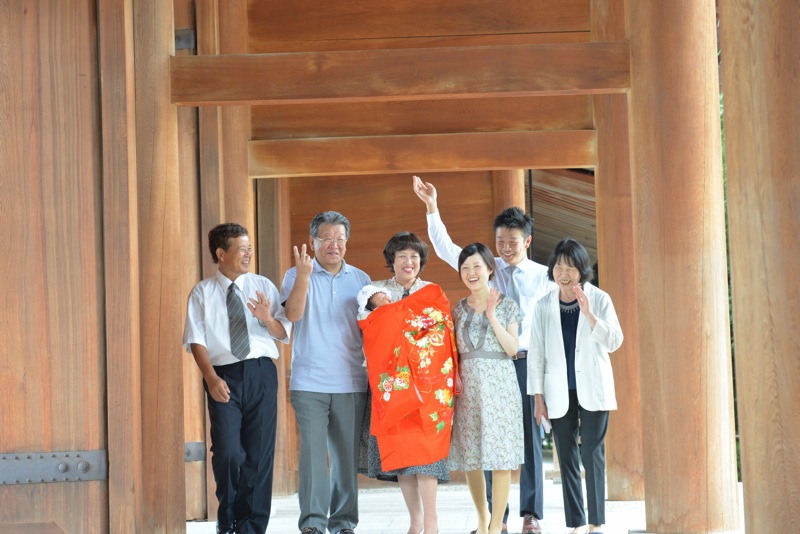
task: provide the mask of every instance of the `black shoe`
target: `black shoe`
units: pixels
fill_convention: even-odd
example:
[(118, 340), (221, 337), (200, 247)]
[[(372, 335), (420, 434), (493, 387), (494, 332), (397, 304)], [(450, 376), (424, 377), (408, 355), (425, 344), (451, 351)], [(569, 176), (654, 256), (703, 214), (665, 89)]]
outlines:
[(305, 527), (301, 530), (301, 534), (324, 534), (324, 533), (315, 527)]
[(222, 525), (218, 522), (216, 525), (216, 530), (217, 534), (235, 534), (235, 527), (233, 526)]

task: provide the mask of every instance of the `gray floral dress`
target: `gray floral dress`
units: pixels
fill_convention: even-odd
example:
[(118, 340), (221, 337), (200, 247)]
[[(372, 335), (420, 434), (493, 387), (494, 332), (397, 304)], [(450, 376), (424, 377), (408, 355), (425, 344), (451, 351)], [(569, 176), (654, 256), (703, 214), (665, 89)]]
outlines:
[[(451, 470), (513, 470), (524, 462), (524, 449), (522, 401), (513, 362), (503, 349), (495, 335), (484, 313), (475, 313), (463, 298), (453, 309), (453, 317), (460, 360), (459, 368), (463, 385), (463, 393), (456, 397), (453, 431), (448, 462)], [(521, 321), (519, 306), (510, 298), (503, 298), (498, 304), (495, 314), (502, 326)]]

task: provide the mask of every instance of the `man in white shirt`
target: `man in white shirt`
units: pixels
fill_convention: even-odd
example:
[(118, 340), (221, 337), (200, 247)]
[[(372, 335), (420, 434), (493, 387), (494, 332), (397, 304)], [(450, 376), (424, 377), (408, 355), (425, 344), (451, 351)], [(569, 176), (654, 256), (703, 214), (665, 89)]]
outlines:
[(209, 231), (208, 242), (213, 261), (219, 266), (216, 275), (197, 284), (189, 295), (183, 343), (192, 354), (203, 375), (211, 428), (212, 467), (217, 487), (218, 509), (217, 533), (265, 533), (270, 516), (277, 414), (277, 373), (274, 361), (279, 355), (275, 340), (288, 343), (291, 324), (285, 317), (276, 286), (268, 278), (248, 272), (253, 253), (245, 227), (227, 222)]
[[(527, 259), (527, 251), (532, 239), (533, 219), (519, 208), (515, 207), (504, 210), (494, 220), (497, 256), (495, 260), (497, 267), (493, 283), (498, 290), (518, 303), (523, 317), (520, 323), (519, 348), (514, 363), (523, 402), (523, 423), (525, 442), (525, 462), (520, 469), (520, 516), (524, 518), (522, 534), (537, 534), (542, 531), (538, 521), (543, 518), (543, 478), (541, 434), (534, 417), (534, 399), (527, 394), (527, 347), (530, 337), (532, 315), (535, 302), (555, 286), (547, 277), (547, 267)], [(413, 190), (426, 205), (429, 237), (438, 256), (457, 270), (461, 247), (453, 243), (438, 212), (437, 193), (433, 185), (413, 176)], [(487, 499), (491, 508), (491, 472), (485, 472), (487, 483)], [(503, 532), (507, 532), (507, 519), (509, 511), (507, 506), (503, 522)]]

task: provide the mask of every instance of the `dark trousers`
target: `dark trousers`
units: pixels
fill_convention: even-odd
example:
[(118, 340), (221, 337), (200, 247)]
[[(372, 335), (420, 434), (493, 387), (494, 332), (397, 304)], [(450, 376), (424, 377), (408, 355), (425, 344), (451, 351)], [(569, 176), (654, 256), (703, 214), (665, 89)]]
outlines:
[(274, 361), (266, 356), (222, 366), (215, 366), (216, 373), (227, 383), (230, 390), (230, 400), (226, 403), (217, 402), (210, 396), (206, 385), (211, 434), (212, 467), (217, 487), (216, 495), (219, 502), (218, 515), (218, 525), (222, 528), (234, 529), (237, 534), (266, 533), (271, 507), (277, 411), (277, 373)]
[[(525, 448), (524, 464), (520, 465), (520, 518), (531, 513), (539, 519), (543, 519), (543, 472), (542, 443), (540, 427), (536, 423), (534, 415), (534, 397), (527, 395), (527, 359), (514, 360), (518, 383), (522, 397), (524, 442)], [(491, 486), (492, 478), (491, 471), (485, 471), (487, 499), (491, 511)], [(509, 515), (509, 506), (507, 506), (504, 515), (503, 522), (506, 523)]]
[[(589, 523), (596, 525), (605, 524), (605, 457), (604, 440), (608, 426), (609, 411), (587, 411), (579, 405), (576, 390), (569, 390), (569, 409), (563, 417), (552, 419), (553, 433), (560, 466), (566, 523), (568, 527), (577, 527), (587, 524), (584, 508), (583, 494), (579, 461), (583, 463), (586, 481)], [(580, 435), (580, 445), (577, 443)]]

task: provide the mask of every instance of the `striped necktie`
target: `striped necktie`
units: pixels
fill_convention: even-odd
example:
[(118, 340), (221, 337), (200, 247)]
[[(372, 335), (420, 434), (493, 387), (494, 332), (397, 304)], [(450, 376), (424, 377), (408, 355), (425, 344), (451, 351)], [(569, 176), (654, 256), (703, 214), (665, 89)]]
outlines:
[[(524, 318), (525, 313), (520, 302), (520, 297), (516, 277), (521, 271), (517, 266), (508, 266), (506, 269), (508, 273), (508, 282), (506, 290), (506, 296), (518, 304), (520, 309), (521, 319)], [(522, 320), (520, 320), (518, 324), (518, 334), (521, 334), (522, 324)]]
[(231, 283), (228, 290), (226, 301), (229, 320), (229, 327), (231, 350), (232, 354), (239, 360), (244, 360), (248, 355), (250, 351), (249, 339), (244, 308), (242, 301), (237, 293), (238, 289), (235, 283)]

